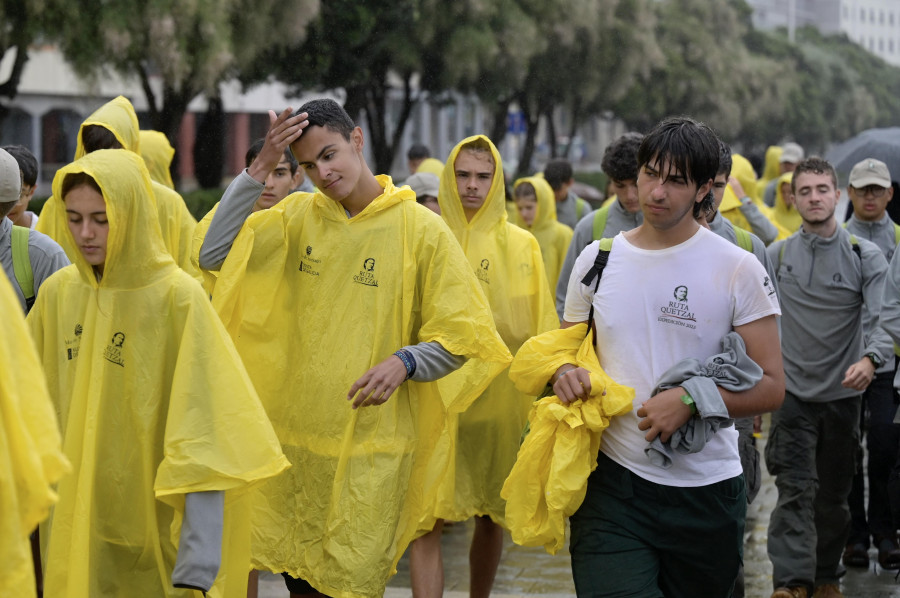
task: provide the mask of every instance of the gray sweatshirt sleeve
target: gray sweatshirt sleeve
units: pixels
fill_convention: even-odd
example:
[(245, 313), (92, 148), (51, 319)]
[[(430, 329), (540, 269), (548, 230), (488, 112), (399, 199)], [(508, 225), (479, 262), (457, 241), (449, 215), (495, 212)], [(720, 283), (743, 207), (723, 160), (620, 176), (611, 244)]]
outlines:
[(593, 240), (593, 211), (577, 223), (561, 269), (555, 293), (556, 310), (561, 321), (564, 317), (565, 301), (570, 277), (576, 261), (581, 253)]
[(900, 252), (895, 252), (890, 263), (885, 280), (883, 294), (882, 310), (880, 316), (880, 320), (882, 327), (895, 343), (900, 344), (900, 256)]
[(873, 352), (880, 356), (884, 363), (893, 362), (893, 345), (891, 338), (881, 324), (882, 303), (886, 284), (888, 265), (881, 251), (872, 243), (860, 242), (863, 279), (863, 286), (862, 290), (864, 306), (862, 312), (862, 324), (864, 339), (864, 348), (863, 355)]
[(245, 169), (235, 178), (225, 191), (214, 216), (199, 252), (199, 264), (201, 269), (214, 271), (220, 269), (245, 221), (252, 211), (253, 206), (263, 192), (265, 185), (252, 178)]
[(416, 364), (416, 368), (410, 379), (419, 382), (429, 382), (439, 379), (460, 368), (466, 361), (466, 357), (454, 355), (446, 350), (439, 342), (434, 341), (430, 342), (424, 342), (402, 348), (412, 354)]
[(179, 588), (190, 588), (208, 592), (214, 583), (221, 564), (224, 506), (224, 491), (219, 491), (189, 493), (185, 495), (185, 507), (176, 562), (172, 575), (173, 586)]
[(747, 220), (751, 227), (751, 231), (755, 234), (767, 245), (771, 244), (778, 236), (778, 229), (759, 209), (752, 201), (740, 206), (739, 210)]

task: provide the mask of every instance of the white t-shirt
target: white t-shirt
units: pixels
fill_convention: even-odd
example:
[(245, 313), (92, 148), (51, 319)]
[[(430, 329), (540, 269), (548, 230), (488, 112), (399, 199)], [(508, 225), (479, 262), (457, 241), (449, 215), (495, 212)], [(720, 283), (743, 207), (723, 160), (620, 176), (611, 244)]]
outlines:
[[(643, 478), (662, 485), (685, 487), (703, 486), (734, 477), (742, 473), (737, 447), (737, 434), (734, 427), (720, 429), (701, 452), (689, 455), (674, 454), (672, 468), (664, 469), (652, 464), (643, 451), (648, 444), (638, 426), (637, 409), (647, 400), (661, 375), (680, 360), (691, 357), (703, 360), (721, 351), (721, 339), (734, 328), (780, 312), (777, 298), (765, 271), (755, 256), (704, 228), (700, 228), (690, 239), (676, 246), (661, 250), (647, 250), (634, 247), (621, 233), (615, 237), (608, 262), (603, 272), (599, 289), (593, 297), (597, 352), (604, 371), (619, 383), (633, 387), (636, 393), (632, 413), (613, 418), (601, 441), (601, 450), (612, 459)], [(564, 318), (570, 322), (587, 321), (594, 285), (584, 286), (581, 281), (594, 262), (599, 246), (594, 241), (578, 256), (569, 285)]]

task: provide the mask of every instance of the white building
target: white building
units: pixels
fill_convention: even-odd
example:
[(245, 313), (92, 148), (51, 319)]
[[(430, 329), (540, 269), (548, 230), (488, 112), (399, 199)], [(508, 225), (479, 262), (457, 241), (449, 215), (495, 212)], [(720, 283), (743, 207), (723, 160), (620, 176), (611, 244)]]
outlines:
[(845, 33), (849, 39), (891, 64), (900, 66), (900, 1), (896, 0), (746, 0), (753, 9), (753, 23), (757, 28), (765, 30), (784, 27), (790, 32), (797, 27), (812, 25), (824, 33)]

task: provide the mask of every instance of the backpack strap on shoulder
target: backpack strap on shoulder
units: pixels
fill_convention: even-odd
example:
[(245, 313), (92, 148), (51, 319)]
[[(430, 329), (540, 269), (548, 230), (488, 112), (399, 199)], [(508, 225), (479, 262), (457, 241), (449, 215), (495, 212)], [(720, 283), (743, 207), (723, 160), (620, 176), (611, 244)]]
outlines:
[(608, 218), (608, 214), (610, 207), (609, 203), (607, 205), (600, 208), (594, 212), (592, 231), (592, 240), (602, 240), (602, 236), (604, 232)]
[(733, 226), (736, 238), (737, 245), (746, 251), (751, 253), (753, 252), (752, 239), (749, 232), (738, 226)]
[(603, 271), (608, 261), (609, 256), (613, 240), (612, 238), (604, 238), (599, 240), (599, 246), (598, 253), (593, 264), (581, 281), (584, 285), (589, 286), (594, 285), (593, 292), (591, 298), (588, 320), (588, 334), (593, 326), (593, 317), (594, 313), (593, 296), (598, 290)]
[(35, 297), (33, 272), (29, 255), (29, 244), (30, 230), (26, 228), (13, 225), (12, 229), (11, 244), (14, 274), (17, 282), (26, 300), (26, 313), (29, 311), (34, 302)]

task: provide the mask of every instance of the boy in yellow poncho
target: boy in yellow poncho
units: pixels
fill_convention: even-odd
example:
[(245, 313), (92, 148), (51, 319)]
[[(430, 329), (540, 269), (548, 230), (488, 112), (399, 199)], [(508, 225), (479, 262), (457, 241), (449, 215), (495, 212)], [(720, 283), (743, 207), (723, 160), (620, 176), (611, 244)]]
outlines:
[[(140, 132), (136, 113), (130, 101), (120, 95), (99, 108), (81, 124), (76, 142), (75, 160), (97, 149), (109, 149), (122, 148), (141, 154)], [(199, 281), (200, 273), (190, 262), (191, 241), (196, 221), (188, 210), (180, 194), (163, 184), (152, 181), (151, 200), (154, 204), (165, 247), (179, 266)], [(60, 200), (52, 195), (44, 205), (36, 229), (52, 238), (63, 247), (72, 262), (77, 249), (66, 244), (68, 238), (55, 213), (64, 210)]]
[(556, 203), (552, 188), (542, 177), (530, 177), (517, 180), (514, 186), (514, 196), (519, 215), (515, 223), (534, 235), (539, 244), (551, 293), (555, 293), (557, 282), (573, 233), (572, 229), (556, 220)]
[(70, 467), (61, 450), (59, 430), (42, 371), (16, 297), (4, 274), (0, 271), (0, 311), (3, 315), (3, 333), (0, 337), (0, 464), (0, 595), (33, 598), (36, 594), (33, 562), (29, 536), (40, 521), (47, 517), (57, 497), (52, 487)]
[[(494, 328), (488, 304), (455, 238), (438, 216), (417, 203), (411, 189), (395, 187), (388, 176), (374, 176), (365, 161), (363, 133), (333, 100), (315, 100), (302, 106), (294, 117), (289, 108), (273, 119), (264, 147), (245, 173), (261, 185), (288, 146), (320, 193), (292, 195), (271, 208), (249, 216), (255, 197), (221, 202), (198, 257), (203, 269), (221, 269), (212, 300), (237, 345), (293, 468), (260, 488), (254, 494), (253, 566), (283, 573), (292, 595), (321, 593), (337, 597), (379, 597), (429, 506), (444, 472), (429, 469), (448, 410), (464, 408), (512, 359)], [(485, 367), (457, 396), (438, 394), (437, 380), (467, 360)]]
[[(460, 243), (488, 298), (499, 333), (513, 353), (530, 337), (559, 326), (544, 269), (539, 246), (533, 235), (508, 222), (505, 207), (505, 188), (500, 153), (487, 137), (480, 135), (464, 139), (451, 152), (442, 174), (439, 195), (442, 216)], [(422, 529), (431, 531), (414, 543), (410, 558), (413, 591), (418, 595), (434, 595), (441, 590), (443, 577), (440, 549), (441, 520), (461, 521), (476, 516), (470, 561), (470, 591), (477, 596), (490, 593), (501, 554), (505, 511), (505, 502), (500, 496), (501, 487), (515, 460), (520, 438), (534, 397), (516, 390), (508, 376), (497, 377), (469, 409), (451, 420), (446, 433), (452, 450), (450, 471), (455, 474), (445, 480), (431, 518), (423, 522)]]
[(175, 151), (165, 134), (161, 132), (152, 130), (140, 130), (139, 134), (140, 154), (144, 160), (152, 180), (174, 190), (175, 186), (171, 176), (170, 168)]
[(789, 236), (790, 232), (779, 225), (775, 220), (772, 209), (756, 198), (757, 180), (752, 166), (746, 158), (738, 154), (732, 154), (733, 168), (723, 197), (717, 210), (734, 225), (755, 234), (767, 245), (775, 241)]
[(775, 206), (773, 210), (774, 218), (778, 225), (792, 234), (798, 230), (802, 224), (802, 218), (795, 205), (792, 188), (793, 171), (782, 174), (782, 175), (776, 179), (775, 194)]
[(233, 345), (200, 286), (176, 265), (164, 247), (152, 201), (149, 175), (140, 156), (126, 150), (98, 150), (56, 172), (53, 190), (66, 212), (56, 211), (56, 226), (66, 231), (69, 245), (78, 248), (74, 264), (57, 272), (44, 284), (28, 319), (62, 429), (64, 452), (75, 470), (58, 484), (59, 502), (42, 531), (45, 594), (57, 598), (107, 597), (187, 598), (208, 590), (210, 596), (234, 598), (245, 595), (249, 557), (249, 512), (244, 491), (251, 483), (276, 475), (289, 466)]

